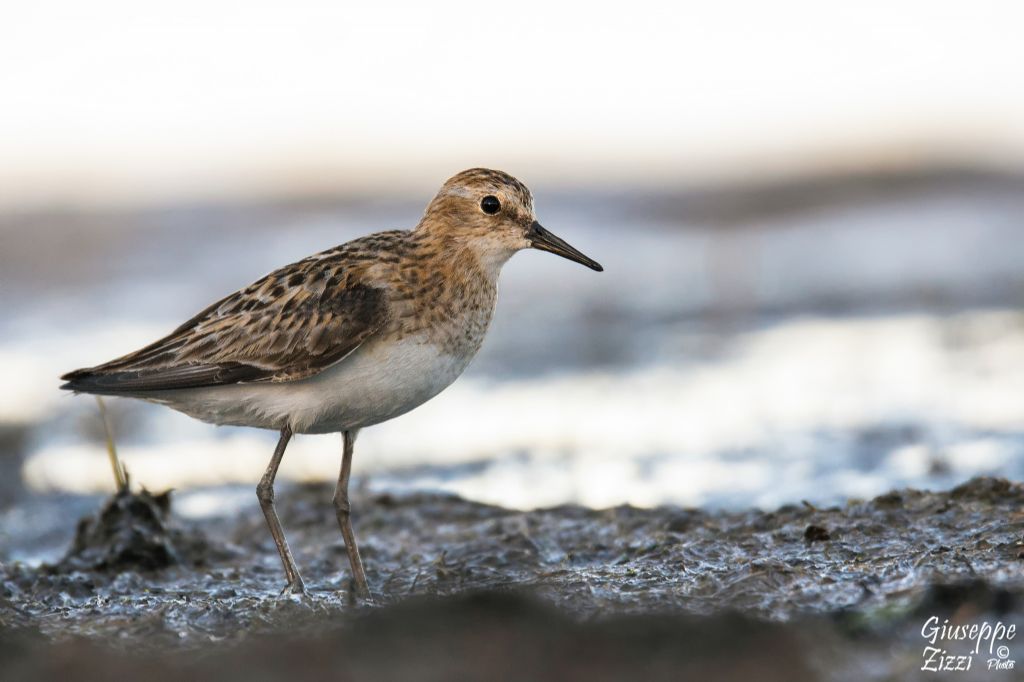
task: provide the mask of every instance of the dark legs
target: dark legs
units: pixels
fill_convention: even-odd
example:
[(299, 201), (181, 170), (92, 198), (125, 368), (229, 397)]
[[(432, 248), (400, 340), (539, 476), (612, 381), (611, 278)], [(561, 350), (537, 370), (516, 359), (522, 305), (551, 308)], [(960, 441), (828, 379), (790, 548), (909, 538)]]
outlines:
[(343, 457), (338, 482), (333, 500), (339, 525), (346, 545), (346, 550), (351, 566), (357, 592), (360, 597), (369, 598), (370, 594), (351, 522), (350, 513), (351, 509), (348, 496), (348, 489), (354, 443), (358, 431), (352, 430), (343, 432)]
[(280, 438), (270, 462), (257, 488), (257, 495), (268, 525), (275, 542), (282, 561), (288, 583), (285, 590), (295, 593), (304, 593), (305, 588), (294, 561), (274, 506), (274, 495), (273, 484), (286, 447), (292, 435), (290, 427), (286, 426), (281, 431)]
[[(288, 583), (285, 590), (295, 593), (305, 593), (304, 585), (293, 558), (275, 509), (273, 484), (285, 450), (292, 435), (291, 428), (287, 426), (281, 430), (280, 438), (270, 462), (257, 488), (257, 496), (281, 558)], [(348, 489), (356, 430), (343, 432), (343, 456), (340, 473), (333, 501), (350, 562), (357, 592), (360, 597), (369, 598), (370, 594), (351, 522)]]

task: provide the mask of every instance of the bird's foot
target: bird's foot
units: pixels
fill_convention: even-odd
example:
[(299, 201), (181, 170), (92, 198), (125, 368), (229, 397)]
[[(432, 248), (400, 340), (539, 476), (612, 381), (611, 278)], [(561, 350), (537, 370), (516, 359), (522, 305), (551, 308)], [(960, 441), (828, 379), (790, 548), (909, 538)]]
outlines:
[(308, 594), (301, 578), (296, 577), (296, 579), (290, 582), (283, 588), (279, 594), (280, 597), (291, 596), (306, 597)]
[(350, 606), (373, 606), (377, 604), (367, 584), (351, 578), (348, 582), (348, 589), (344, 594)]

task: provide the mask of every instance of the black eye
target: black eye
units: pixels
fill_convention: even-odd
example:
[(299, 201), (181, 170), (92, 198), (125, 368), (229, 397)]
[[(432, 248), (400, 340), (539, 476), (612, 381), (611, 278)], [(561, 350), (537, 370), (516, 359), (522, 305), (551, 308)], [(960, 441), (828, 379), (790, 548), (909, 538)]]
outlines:
[(488, 214), (495, 214), (501, 210), (501, 204), (497, 197), (491, 195), (487, 195), (481, 201), (481, 210)]

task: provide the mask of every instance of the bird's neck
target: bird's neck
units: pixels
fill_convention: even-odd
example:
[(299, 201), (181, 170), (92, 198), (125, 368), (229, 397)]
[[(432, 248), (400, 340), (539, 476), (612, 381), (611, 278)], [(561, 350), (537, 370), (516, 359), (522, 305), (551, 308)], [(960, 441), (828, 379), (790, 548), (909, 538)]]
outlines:
[(442, 238), (427, 234), (418, 234), (419, 251), (424, 254), (434, 268), (445, 273), (454, 281), (474, 281), (492, 286), (496, 286), (502, 267), (514, 253), (496, 242), (492, 243), (478, 238), (461, 238), (457, 236), (446, 236)]
[[(431, 322), (430, 328), (423, 328), (433, 342), (451, 354), (472, 356), (477, 351), (488, 327), (495, 306), (497, 290), (496, 281), (500, 269), (483, 264), (477, 252), (457, 240), (446, 241), (425, 239), (418, 235), (412, 239), (413, 248), (408, 250), (397, 273), (395, 290), (416, 294), (398, 296), (397, 307), (410, 306), (411, 319)], [(399, 323), (408, 328), (408, 320)]]

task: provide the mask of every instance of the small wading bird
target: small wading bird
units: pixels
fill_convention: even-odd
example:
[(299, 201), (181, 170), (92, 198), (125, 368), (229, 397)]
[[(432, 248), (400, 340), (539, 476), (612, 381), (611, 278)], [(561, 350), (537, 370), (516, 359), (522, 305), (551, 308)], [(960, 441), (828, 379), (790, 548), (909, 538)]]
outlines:
[(441, 392), (459, 376), (480, 348), (494, 310), (500, 269), (516, 251), (532, 247), (556, 254), (601, 272), (602, 266), (542, 227), (535, 218), (532, 195), (525, 185), (504, 172), (472, 168), (451, 178), (441, 188), (414, 229), (382, 232), (362, 237), (284, 267), (214, 303), (163, 338), (135, 352), (103, 364), (67, 373), (61, 388), (81, 393), (134, 397), (162, 404), (209, 423), (279, 430), (280, 439), (256, 492), (288, 577), (285, 591), (305, 591), (275, 509), (273, 483), (287, 444), (294, 433), (343, 433), (342, 463), (333, 501), (357, 591), (362, 598), (370, 595), (351, 522), (348, 489), (354, 443), (359, 430), (406, 413)]

